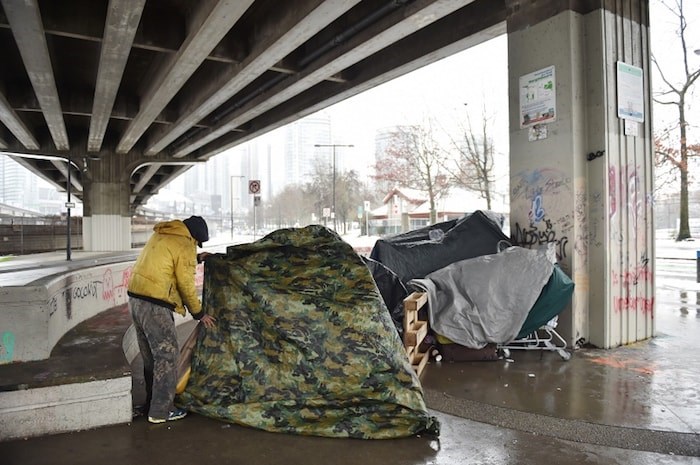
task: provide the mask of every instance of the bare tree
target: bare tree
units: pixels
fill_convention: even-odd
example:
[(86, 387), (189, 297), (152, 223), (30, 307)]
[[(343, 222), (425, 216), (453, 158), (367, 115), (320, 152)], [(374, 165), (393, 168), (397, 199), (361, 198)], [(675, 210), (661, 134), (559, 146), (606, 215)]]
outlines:
[(375, 179), (389, 182), (395, 185), (421, 190), (427, 193), (430, 204), (430, 221), (433, 225), (437, 221), (436, 202), (437, 198), (448, 190), (448, 182), (445, 167), (447, 163), (447, 153), (443, 151), (436, 140), (431, 125), (398, 126), (392, 135), (385, 156), (375, 164)]
[(313, 209), (313, 203), (305, 193), (302, 187), (296, 184), (291, 184), (284, 187), (282, 191), (273, 197), (269, 203), (269, 212), (270, 220), (277, 225), (278, 228), (300, 226), (305, 226), (310, 222)]
[(453, 179), (453, 183), (466, 189), (477, 192), (486, 200), (488, 210), (492, 207), (493, 188), (495, 181), (493, 172), (495, 150), (491, 133), (492, 129), (492, 118), (488, 117), (484, 108), (478, 131), (474, 130), (471, 119), (467, 113), (466, 124), (459, 128), (460, 134), (458, 138), (450, 136), (451, 144), (456, 151), (457, 155), (456, 159), (451, 161), (450, 165)]
[[(700, 75), (700, 67), (690, 68), (688, 57), (693, 51), (689, 49), (686, 41), (687, 29), (687, 23), (684, 11), (684, 0), (676, 0), (672, 2), (660, 2), (677, 18), (678, 24), (677, 34), (682, 54), (682, 79), (678, 80), (672, 79), (668, 69), (663, 69), (654, 55), (652, 60), (657, 69), (666, 89), (655, 95), (654, 100), (657, 104), (676, 106), (678, 113), (677, 125), (656, 137), (656, 159), (661, 163), (670, 163), (679, 173), (680, 183), (680, 224), (676, 240), (678, 241), (690, 238), (691, 234), (689, 225), (688, 190), (689, 179), (688, 166), (688, 160), (692, 153), (689, 149), (688, 138), (687, 99), (691, 94), (691, 90)], [(670, 131), (678, 129), (678, 140), (674, 142)], [(676, 144), (677, 150), (671, 147)]]
[(335, 188), (335, 213), (340, 225), (338, 233), (343, 234), (347, 233), (347, 226), (357, 211), (357, 207), (361, 205), (364, 199), (366, 188), (360, 180), (358, 173), (353, 170), (336, 173), (335, 180), (335, 186), (333, 186), (333, 176), (331, 163), (319, 160), (314, 164), (310, 180), (304, 187), (305, 194), (315, 213), (320, 216), (323, 208), (331, 207), (333, 199), (333, 192)]

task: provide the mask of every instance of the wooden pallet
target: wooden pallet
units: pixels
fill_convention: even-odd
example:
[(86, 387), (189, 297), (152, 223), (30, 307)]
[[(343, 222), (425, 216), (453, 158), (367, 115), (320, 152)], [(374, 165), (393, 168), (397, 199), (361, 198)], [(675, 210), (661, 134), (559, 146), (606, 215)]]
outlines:
[(404, 346), (410, 362), (417, 375), (420, 376), (428, 361), (429, 357), (428, 350), (421, 352), (420, 346), (427, 334), (428, 330), (428, 322), (423, 320), (418, 320), (418, 311), (424, 306), (427, 301), (427, 294), (423, 292), (414, 292), (404, 299), (404, 316), (403, 325), (404, 333), (403, 338)]

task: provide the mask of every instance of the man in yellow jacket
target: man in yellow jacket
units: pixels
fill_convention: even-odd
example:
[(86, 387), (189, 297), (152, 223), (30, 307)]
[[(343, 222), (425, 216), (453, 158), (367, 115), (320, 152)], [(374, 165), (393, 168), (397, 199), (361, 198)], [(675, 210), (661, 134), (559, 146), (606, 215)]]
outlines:
[(214, 326), (215, 319), (209, 315), (204, 314), (195, 286), (195, 266), (207, 253), (197, 254), (196, 247), (209, 239), (207, 224), (201, 216), (192, 216), (183, 221), (175, 220), (158, 223), (154, 227), (154, 232), (142, 250), (133, 268), (128, 287), (129, 307), (136, 331), (138, 343), (144, 362), (144, 374), (147, 396), (145, 407), (148, 411), (148, 420), (152, 423), (161, 423), (185, 418), (187, 412), (174, 406), (174, 400), (177, 381), (176, 365), (179, 353), (173, 311), (185, 316), (186, 308), (193, 317), (209, 328)]

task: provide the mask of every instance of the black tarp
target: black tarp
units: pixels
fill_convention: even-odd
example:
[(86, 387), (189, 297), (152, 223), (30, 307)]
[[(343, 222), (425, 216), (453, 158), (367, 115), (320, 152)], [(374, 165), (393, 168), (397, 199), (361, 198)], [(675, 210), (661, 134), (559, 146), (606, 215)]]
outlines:
[(501, 231), (502, 219), (497, 214), (478, 210), (461, 218), (428, 226), (420, 229), (377, 240), (369, 257), (383, 264), (396, 274), (405, 286), (411, 279), (424, 277), (430, 273), (458, 261), (498, 252), (499, 248), (502, 244), (510, 245), (510, 239)]

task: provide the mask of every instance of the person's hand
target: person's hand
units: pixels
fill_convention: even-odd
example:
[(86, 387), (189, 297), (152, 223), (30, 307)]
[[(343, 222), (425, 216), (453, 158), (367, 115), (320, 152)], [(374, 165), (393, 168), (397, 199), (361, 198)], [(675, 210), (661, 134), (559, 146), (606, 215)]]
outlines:
[(202, 317), (199, 321), (207, 328), (213, 328), (215, 325), (216, 319), (210, 315), (207, 314)]

